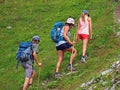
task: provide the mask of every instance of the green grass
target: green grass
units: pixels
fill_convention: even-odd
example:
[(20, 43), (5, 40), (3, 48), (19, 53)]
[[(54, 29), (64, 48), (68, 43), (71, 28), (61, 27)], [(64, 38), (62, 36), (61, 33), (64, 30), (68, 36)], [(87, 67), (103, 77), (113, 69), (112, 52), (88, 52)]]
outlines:
[[(53, 80), (53, 76), (55, 69), (57, 61), (57, 52), (56, 52), (54, 43), (51, 41), (50, 36), (50, 32), (53, 25), (56, 21), (61, 21), (65, 22), (66, 20), (69, 16), (73, 16), (75, 19), (76, 24), (72, 31), (71, 32), (71, 39), (73, 39), (73, 36), (76, 31), (77, 27), (77, 21), (79, 18), (83, 9), (87, 9), (89, 11), (91, 18), (92, 16), (93, 28), (93, 41), (90, 41), (88, 47), (88, 52), (89, 56), (87, 64), (85, 64), (79, 63), (79, 59), (81, 54), (81, 47), (82, 43), (80, 42), (75, 45), (75, 47), (78, 51), (78, 54), (75, 60), (74, 64), (79, 64), (75, 67), (78, 69), (78, 72), (72, 75), (66, 76), (61, 78), (61, 79), (54, 82), (49, 83), (46, 85), (46, 89), (48, 88), (52, 90), (54, 86), (63, 90), (73, 90), (80, 86), (80, 84), (100, 74), (101, 71), (109, 67), (109, 65), (113, 62), (117, 60), (118, 56), (120, 53), (120, 47), (119, 49), (120, 44), (119, 37), (116, 37), (116, 35), (113, 31), (117, 32), (120, 31), (120, 27), (114, 22), (114, 16), (113, 12), (115, 8), (115, 6), (119, 3), (113, 3), (109, 0), (74, 0), (6, 0), (6, 2), (4, 3), (0, 3), (0, 57), (1, 55), (0, 62), (0, 76), (1, 74), (0, 81), (1, 85), (0, 86), (0, 90), (18, 90), (23, 83), (24, 81), (24, 72), (20, 65), (18, 70), (15, 69), (16, 65), (15, 55), (19, 44), (22, 41), (30, 41), (33, 35), (38, 35), (41, 37), (41, 41), (39, 47), (39, 53), (38, 55), (40, 60), (43, 64), (40, 74), (40, 90), (44, 89), (41, 85), (43, 81), (48, 79)], [(67, 72), (66, 67), (69, 61), (70, 54), (66, 53), (60, 70), (62, 73)], [(35, 63), (35, 69), (37, 72), (37, 74), (34, 80), (34, 82), (31, 88), (31, 90), (36, 90), (37, 86), (38, 69), (37, 65)], [(102, 89), (102, 86), (100, 85), (98, 90)], [(6, 28), (10, 25), (11, 29)]]

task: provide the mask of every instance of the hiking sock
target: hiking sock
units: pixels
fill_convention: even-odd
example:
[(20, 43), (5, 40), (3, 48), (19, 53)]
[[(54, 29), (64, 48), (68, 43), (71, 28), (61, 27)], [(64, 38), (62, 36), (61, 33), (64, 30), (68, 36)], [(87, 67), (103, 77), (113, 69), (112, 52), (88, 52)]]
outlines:
[(81, 56), (84, 58), (85, 58), (85, 56)]
[(59, 74), (59, 72), (55, 72), (55, 74)]
[(82, 56), (80, 61), (83, 63), (87, 62), (86, 61), (86, 60), (85, 56)]
[(68, 66), (71, 66), (71, 64), (68, 64)]

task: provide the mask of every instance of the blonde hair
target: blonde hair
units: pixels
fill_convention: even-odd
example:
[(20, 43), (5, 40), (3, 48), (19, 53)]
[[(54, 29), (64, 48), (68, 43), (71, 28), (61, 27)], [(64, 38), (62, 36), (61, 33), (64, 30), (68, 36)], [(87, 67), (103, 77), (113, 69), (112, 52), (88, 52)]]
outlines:
[(89, 16), (89, 14), (86, 14), (82, 13), (81, 18), (83, 22), (86, 22), (86, 16), (90, 17)]
[(85, 14), (83, 12), (81, 16), (83, 22), (85, 22)]

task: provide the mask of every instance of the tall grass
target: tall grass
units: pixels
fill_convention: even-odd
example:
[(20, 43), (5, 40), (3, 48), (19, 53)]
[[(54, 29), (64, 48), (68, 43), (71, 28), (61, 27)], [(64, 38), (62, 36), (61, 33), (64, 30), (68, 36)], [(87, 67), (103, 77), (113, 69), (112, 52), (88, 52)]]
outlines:
[[(109, 0), (54, 0), (6, 0), (6, 2), (0, 4), (0, 48), (1, 46), (0, 54), (1, 58), (0, 59), (0, 84), (1, 82), (0, 89), (3, 90), (18, 90), (23, 83), (24, 79), (24, 72), (20, 65), (17, 71), (15, 68), (16, 65), (15, 56), (19, 43), (23, 41), (30, 41), (33, 35), (39, 35), (41, 39), (41, 41), (39, 47), (39, 53), (38, 55), (40, 60), (43, 64), (43, 66), (41, 70), (40, 77), (41, 83), (45, 80), (49, 79), (53, 80), (53, 76), (55, 69), (57, 61), (57, 52), (56, 52), (54, 43), (51, 41), (50, 36), (50, 32), (52, 27), (54, 23), (58, 21), (62, 21), (65, 22), (68, 17), (71, 16), (75, 18), (75, 26), (71, 32), (71, 39), (73, 39), (73, 35), (76, 31), (77, 27), (77, 21), (79, 18), (83, 9), (87, 9), (89, 11), (91, 18), (92, 16), (93, 28), (93, 41), (89, 42), (88, 50), (89, 58), (88, 63), (86, 64), (79, 63), (79, 59), (81, 54), (81, 47), (82, 43), (80, 42), (74, 46), (78, 50), (78, 54), (75, 60), (74, 64), (78, 64), (79, 65), (75, 67), (78, 69), (78, 73), (74, 74), (75, 75), (66, 76), (52, 84), (48, 85), (50, 87), (54, 85), (55, 84), (58, 88), (62, 88), (62, 90), (73, 90), (86, 80), (91, 78), (96, 75), (103, 70), (103, 69), (108, 67), (110, 63), (116, 60), (115, 58), (118, 56), (120, 49), (118, 45), (119, 45), (119, 39), (115, 37), (115, 35), (113, 31), (113, 29), (118, 30), (118, 26), (114, 23), (114, 17), (113, 13), (115, 6), (118, 3), (113, 3)], [(64, 59), (64, 60), (61, 66), (61, 72), (66, 73), (66, 67), (69, 61), (70, 54), (66, 52)], [(34, 80), (33, 86), (32, 86), (31, 90), (36, 90), (37, 85), (38, 69), (37, 65), (35, 63), (35, 69), (37, 72), (37, 74)], [(40, 86), (41, 90), (42, 90), (42, 87)]]

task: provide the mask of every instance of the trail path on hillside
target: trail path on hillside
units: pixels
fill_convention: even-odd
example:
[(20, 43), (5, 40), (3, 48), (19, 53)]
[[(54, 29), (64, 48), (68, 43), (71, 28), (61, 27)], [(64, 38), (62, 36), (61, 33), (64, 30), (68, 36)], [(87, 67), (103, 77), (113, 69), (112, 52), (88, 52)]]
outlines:
[(120, 24), (120, 5), (118, 5), (115, 10), (114, 12), (115, 16), (114, 17), (116, 22)]

